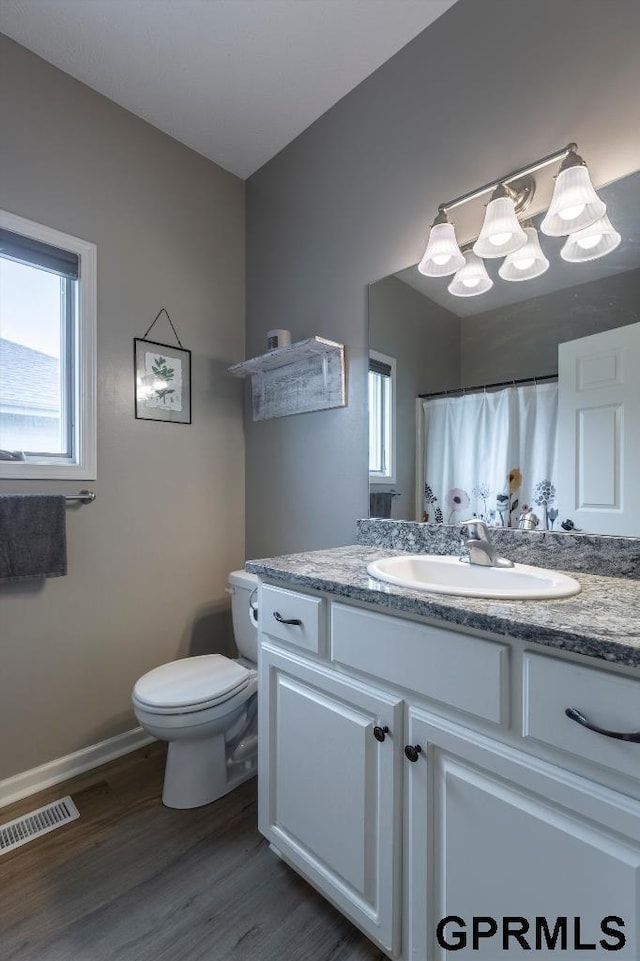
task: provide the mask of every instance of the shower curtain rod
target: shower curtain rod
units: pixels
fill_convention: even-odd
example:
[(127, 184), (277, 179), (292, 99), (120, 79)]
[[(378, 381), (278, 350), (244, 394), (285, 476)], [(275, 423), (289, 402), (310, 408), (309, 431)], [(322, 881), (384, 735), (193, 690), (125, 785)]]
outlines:
[(475, 393), (481, 393), (506, 387), (515, 387), (527, 384), (535, 384), (547, 381), (557, 381), (559, 375), (555, 374), (525, 378), (518, 380), (510, 380), (501, 382), (470, 387), (463, 387), (437, 392), (417, 395), (422, 399), (431, 399), (450, 396), (452, 397)]

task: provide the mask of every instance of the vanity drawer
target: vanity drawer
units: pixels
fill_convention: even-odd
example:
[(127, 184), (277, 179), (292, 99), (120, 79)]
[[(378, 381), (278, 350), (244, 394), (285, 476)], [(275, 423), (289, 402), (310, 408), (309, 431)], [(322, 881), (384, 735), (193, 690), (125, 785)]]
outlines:
[(607, 730), (618, 732), (640, 732), (640, 680), (540, 655), (528, 653), (524, 660), (523, 735), (636, 778), (640, 777), (640, 743), (618, 740), (590, 730), (565, 715), (566, 708), (575, 708), (591, 723)]
[[(261, 584), (259, 602), (260, 630), (269, 635), (301, 649), (315, 653), (320, 653), (324, 628), (324, 600), (282, 588)], [(284, 621), (299, 621), (300, 623), (288, 624)]]
[(331, 658), (340, 664), (357, 669), (375, 677), (497, 724), (508, 724), (509, 648), (505, 645), (452, 631), (333, 603), (331, 607)]

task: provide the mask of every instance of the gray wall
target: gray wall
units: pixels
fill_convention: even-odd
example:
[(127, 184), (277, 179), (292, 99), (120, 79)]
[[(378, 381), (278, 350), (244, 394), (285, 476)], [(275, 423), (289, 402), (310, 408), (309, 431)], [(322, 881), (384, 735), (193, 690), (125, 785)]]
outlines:
[[(244, 353), (243, 293), (244, 183), (8, 40), (0, 36), (0, 131), (0, 207), (98, 244), (98, 474), (95, 504), (67, 511), (69, 575), (32, 586), (0, 588), (1, 665), (0, 670), (0, 780), (135, 726), (129, 695), (136, 678), (151, 667), (187, 652), (228, 647), (228, 605), (224, 591), (226, 574), (244, 561), (244, 470), (241, 384), (226, 375), (225, 367)], [(189, 426), (138, 421), (133, 416), (132, 337), (141, 336), (162, 305), (166, 306), (185, 345), (193, 351), (193, 425)], [(0, 482), (1, 491), (77, 491), (83, 483)], [(171, 339), (167, 324), (153, 328), (158, 339)]]
[(353, 542), (355, 519), (368, 514), (367, 426), (365, 403), (367, 336), (367, 284), (419, 261), (438, 203), (554, 150), (571, 140), (576, 140), (598, 184), (608, 182), (636, 170), (640, 147), (638, 123), (640, 5), (634, 0), (543, 0), (506, 4), (500, 0), (462, 0), (326, 114), (247, 182), (247, 355), (262, 352), (267, 328), (288, 327), (297, 339), (317, 333), (347, 344), (348, 408), (247, 425), (247, 557)]
[[(450, 389), (460, 385), (460, 319), (396, 278), (389, 276), (369, 287), (369, 348), (396, 358), (396, 483), (394, 487), (399, 496), (393, 498), (391, 516), (396, 519), (416, 520), (415, 500), (416, 398), (421, 393)], [(372, 485), (372, 490), (390, 490), (390, 485)]]
[(558, 373), (558, 344), (640, 321), (640, 268), (542, 296), (530, 300), (463, 319), (461, 344), (462, 360), (462, 386), (473, 386)]

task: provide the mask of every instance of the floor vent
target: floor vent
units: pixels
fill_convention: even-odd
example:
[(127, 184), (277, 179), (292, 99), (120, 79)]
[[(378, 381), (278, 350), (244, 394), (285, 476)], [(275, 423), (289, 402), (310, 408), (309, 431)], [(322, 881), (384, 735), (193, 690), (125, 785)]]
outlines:
[(0, 854), (6, 853), (79, 817), (79, 813), (70, 796), (60, 799), (9, 822), (0, 825)]

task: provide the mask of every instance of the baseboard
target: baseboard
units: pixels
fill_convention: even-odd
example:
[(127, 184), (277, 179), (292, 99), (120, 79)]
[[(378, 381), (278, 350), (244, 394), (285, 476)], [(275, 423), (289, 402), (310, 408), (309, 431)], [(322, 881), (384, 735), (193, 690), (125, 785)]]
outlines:
[(156, 740), (138, 727), (124, 733), (107, 739), (83, 749), (6, 779), (0, 782), (0, 808), (33, 794), (37, 793), (55, 784), (85, 772), (147, 745)]

